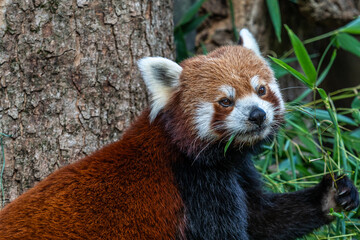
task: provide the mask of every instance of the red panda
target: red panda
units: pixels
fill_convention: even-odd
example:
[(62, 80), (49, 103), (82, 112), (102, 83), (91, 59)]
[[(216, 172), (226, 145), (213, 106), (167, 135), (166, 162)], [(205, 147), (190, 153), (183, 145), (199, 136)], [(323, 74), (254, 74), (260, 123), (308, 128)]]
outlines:
[[(272, 71), (267, 63), (261, 56), (257, 43), (247, 29), (240, 31), (242, 46), (223, 46), (205, 56), (196, 56), (186, 60), (179, 65), (171, 60), (159, 57), (145, 58), (139, 61), (139, 67), (150, 94), (151, 104), (123, 135), (122, 139), (73, 164), (64, 167), (52, 174), (0, 211), (0, 239), (223, 239), (283, 239), (289, 240), (303, 235), (331, 221), (332, 217), (328, 215), (330, 207), (349, 210), (359, 205), (358, 192), (348, 178), (344, 177), (337, 181), (338, 188), (334, 190), (332, 177), (327, 176), (316, 186), (298, 192), (283, 194), (263, 193), (260, 178), (253, 165), (251, 156), (258, 146), (275, 134), (284, 114), (284, 103)], [(234, 135), (234, 141), (224, 155), (224, 147), (229, 138)]]

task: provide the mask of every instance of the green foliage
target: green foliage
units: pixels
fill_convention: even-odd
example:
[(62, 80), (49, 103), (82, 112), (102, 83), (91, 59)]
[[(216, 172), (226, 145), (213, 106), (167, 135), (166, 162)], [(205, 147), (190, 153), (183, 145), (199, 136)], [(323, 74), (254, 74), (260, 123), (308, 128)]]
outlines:
[(229, 7), (230, 11), (231, 20), (233, 33), (235, 38), (235, 42), (238, 42), (239, 40), (239, 32), (237, 30), (235, 22), (235, 16), (233, 4), (232, 0), (228, 0)]
[[(305, 90), (303, 94), (293, 101), (287, 104), (287, 112), (284, 125), (274, 143), (266, 147), (264, 152), (259, 156), (258, 167), (263, 173), (268, 188), (276, 192), (292, 191), (313, 185), (319, 181), (320, 177), (327, 173), (346, 174), (351, 178), (359, 189), (360, 184), (358, 180), (360, 157), (360, 85), (351, 88), (341, 89), (332, 93), (328, 93), (323, 89), (318, 87), (321, 82), (325, 80), (336, 58), (338, 49), (342, 48), (360, 57), (359, 41), (349, 34), (360, 34), (360, 22), (358, 18), (342, 28), (306, 41), (301, 41), (289, 27), (285, 26), (287, 31), (297, 60), (301, 68), (302, 72), (295, 69), (288, 64), (289, 58), (278, 59), (269, 57), (278, 67), (275, 67), (275, 72), (279, 72), (279, 67), (295, 77), (305, 84), (309, 89)], [(303, 239), (352, 239), (356, 236), (360, 236), (359, 221), (360, 209), (348, 213), (344, 212), (337, 213), (332, 210), (328, 213), (338, 219), (328, 227), (324, 227)], [(308, 43), (320, 40), (326, 38), (330, 38), (328, 46), (322, 55), (316, 69), (305, 47)], [(350, 108), (336, 108), (336, 101), (349, 98), (353, 100)], [(331, 52), (329, 61), (322, 71), (320, 70), (326, 55)], [(309, 102), (302, 101), (311, 93), (313, 93), (313, 101)]]
[(191, 32), (201, 25), (206, 19), (209, 15), (210, 14), (208, 14), (201, 16), (197, 16), (197, 14), (199, 10), (202, 5), (206, 0), (197, 0), (191, 7), (184, 15), (180, 20), (179, 23), (175, 26), (174, 31), (174, 35), (176, 47), (176, 51), (177, 57), (176, 62), (180, 62), (185, 59), (192, 56), (192, 54), (188, 49), (186, 45), (186, 41), (185, 38), (186, 34), (187, 34)]
[(233, 141), (236, 135), (235, 134), (231, 135), (231, 136), (227, 142), (224, 149), (224, 156), (225, 156), (227, 151), (229, 147)]
[(292, 31), (286, 24), (285, 26), (286, 30), (287, 30), (293, 47), (298, 61), (300, 64), (306, 76), (304, 79), (306, 80), (305, 83), (307, 85), (311, 88), (314, 86), (316, 80), (317, 74), (317, 73), (308, 53), (303, 44), (300, 40)]
[(354, 37), (346, 33), (339, 33), (336, 37), (338, 45), (345, 50), (346, 50), (360, 57), (360, 42)]
[[(284, 124), (273, 142), (263, 147), (263, 152), (256, 157), (256, 166), (263, 176), (267, 188), (274, 192), (291, 192), (315, 185), (326, 173), (337, 174), (345, 174), (352, 179), (358, 189), (360, 189), (359, 169), (360, 161), (360, 85), (354, 87), (342, 89), (329, 93), (318, 87), (326, 78), (334, 63), (339, 50), (346, 50), (360, 57), (360, 42), (350, 34), (360, 34), (360, 17), (343, 27), (322, 35), (304, 41), (299, 39), (289, 27), (284, 25), (292, 45), (292, 49), (279, 58), (269, 57), (277, 79), (289, 73), (308, 87), (303, 93), (294, 100), (286, 105), (287, 111)], [(351, 212), (335, 212), (332, 208), (329, 213), (338, 219), (332, 223), (300, 239), (333, 239), (337, 240), (350, 239), (358, 239), (360, 235), (360, 210), (356, 209)], [(175, 38), (177, 46), (178, 61), (191, 56), (186, 47), (184, 35), (198, 26), (209, 16), (196, 17), (196, 12), (204, 1), (198, 0), (175, 29)], [(281, 17), (277, 0), (267, 0), (268, 9), (278, 40), (281, 41)], [(309, 54), (305, 46), (310, 43), (328, 38), (328, 45), (322, 54)], [(352, 106), (345, 108), (336, 108), (336, 102), (343, 99), (352, 99)], [(228, 0), (235, 39), (237, 32), (234, 21), (234, 14), (231, 0)], [(229, 139), (224, 150), (224, 155), (235, 138), (234, 134)], [(301, 68), (300, 70), (290, 66), (294, 62), (298, 62)], [(313, 101), (303, 101), (310, 93), (313, 97)], [(207, 48), (202, 44), (203, 54), (207, 54)], [(315, 58), (319, 60), (317, 64), (312, 63)], [(295, 53), (293, 57), (288, 57), (291, 53)]]
[(273, 26), (275, 30), (275, 33), (279, 42), (281, 42), (281, 16), (280, 11), (279, 4), (278, 0), (266, 0), (267, 5), (270, 16)]
[(360, 34), (360, 17), (358, 17), (358, 18), (354, 20), (339, 30), (342, 32), (344, 32), (352, 34)]

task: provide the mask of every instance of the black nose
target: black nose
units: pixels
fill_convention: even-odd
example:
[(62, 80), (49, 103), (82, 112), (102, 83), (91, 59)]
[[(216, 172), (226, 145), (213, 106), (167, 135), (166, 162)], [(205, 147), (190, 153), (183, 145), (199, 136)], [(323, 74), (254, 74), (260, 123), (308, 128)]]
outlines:
[(250, 121), (258, 125), (259, 127), (264, 122), (266, 118), (266, 114), (264, 110), (258, 107), (254, 107), (256, 108), (252, 109), (249, 115), (249, 121)]

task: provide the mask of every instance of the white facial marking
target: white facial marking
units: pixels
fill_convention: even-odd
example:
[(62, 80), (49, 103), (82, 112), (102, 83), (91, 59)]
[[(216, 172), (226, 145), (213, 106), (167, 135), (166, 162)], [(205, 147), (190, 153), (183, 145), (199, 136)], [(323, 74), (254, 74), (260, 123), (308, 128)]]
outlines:
[(255, 76), (251, 78), (250, 82), (252, 87), (253, 87), (253, 88), (255, 91), (260, 84), (259, 81), (259, 77), (260, 76), (256, 75)]
[(283, 100), (278, 84), (277, 85), (275, 78), (272, 83), (268, 84), (268, 85), (271, 90), (275, 95), (278, 99), (280, 104), (279, 107), (279, 111), (280, 109), (281, 113), (284, 113), (285, 109), (284, 101)]
[(258, 56), (261, 56), (260, 50), (258, 45), (255, 39), (251, 33), (250, 33), (248, 29), (245, 28), (241, 30), (239, 34), (242, 39), (243, 44), (241, 45), (244, 46), (244, 47), (254, 51)]
[(220, 92), (221, 90), (224, 94), (225, 93), (226, 96), (231, 99), (234, 99), (236, 94), (235, 95), (236, 91), (235, 88), (231, 87), (233, 86), (226, 85), (222, 85), (220, 88)]
[(209, 140), (213, 138), (213, 136), (211, 133), (211, 122), (213, 117), (214, 111), (213, 104), (208, 102), (205, 102), (200, 104), (197, 108), (195, 118), (195, 124), (197, 131), (198, 129), (198, 134), (199, 138), (203, 139), (207, 139)]
[[(271, 127), (270, 127), (274, 120), (274, 109), (273, 104), (260, 98), (254, 93), (246, 97), (239, 99), (235, 102), (235, 107), (226, 120), (227, 128), (230, 132), (240, 134), (241, 141), (245, 141), (249, 142), (265, 138), (271, 131)], [(249, 115), (254, 107), (258, 107), (265, 111), (266, 115), (266, 119), (263, 123), (265, 128), (261, 133), (255, 133), (251, 134), (250, 131), (256, 131), (257, 128), (258, 127), (248, 121)]]
[(153, 121), (156, 117), (158, 113), (167, 103), (173, 91), (179, 84), (179, 78), (182, 71), (182, 67), (176, 63), (168, 59), (160, 57), (147, 57), (138, 61), (138, 65), (145, 83), (151, 95), (151, 106), (150, 121)]

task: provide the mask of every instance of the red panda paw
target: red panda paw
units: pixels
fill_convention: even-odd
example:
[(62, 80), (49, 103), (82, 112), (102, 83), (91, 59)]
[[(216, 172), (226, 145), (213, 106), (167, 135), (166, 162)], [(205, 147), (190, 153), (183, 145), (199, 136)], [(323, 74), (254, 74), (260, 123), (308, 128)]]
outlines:
[[(319, 186), (325, 187), (326, 191), (323, 197), (322, 202), (322, 209), (324, 213), (329, 216), (329, 212), (332, 207), (336, 212), (344, 210), (348, 211), (352, 210), (359, 206), (359, 194), (356, 188), (352, 182), (347, 176), (343, 175), (338, 176), (334, 175), (326, 174), (323, 178)], [(330, 218), (333, 219), (332, 215)]]
[(337, 189), (335, 197), (335, 199), (337, 206), (346, 211), (349, 211), (354, 209), (358, 207), (359, 205), (359, 194), (356, 188), (349, 178), (344, 175), (340, 175), (336, 180), (336, 185)]

